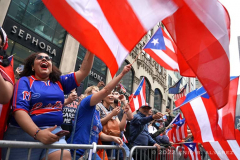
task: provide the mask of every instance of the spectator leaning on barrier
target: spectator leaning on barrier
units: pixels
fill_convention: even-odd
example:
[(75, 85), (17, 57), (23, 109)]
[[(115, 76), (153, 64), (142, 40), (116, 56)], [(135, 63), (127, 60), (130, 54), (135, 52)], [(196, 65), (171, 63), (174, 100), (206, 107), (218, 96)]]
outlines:
[[(125, 104), (123, 109), (122, 110), (121, 106), (115, 105), (114, 104), (115, 99), (116, 98), (118, 98), (117, 101), (118, 103), (119, 98), (119, 97), (114, 97), (113, 92), (103, 99), (103, 103), (101, 103), (97, 104), (97, 109), (98, 109), (100, 114), (102, 126), (107, 125), (108, 121), (112, 119), (116, 120), (118, 123), (115, 124), (120, 127), (119, 128), (120, 133), (119, 135), (122, 139), (122, 135), (127, 121), (128, 115), (132, 116), (129, 106), (126, 102), (127, 101), (123, 101), (127, 104)], [(111, 157), (110, 159), (115, 159), (116, 155), (117, 155), (114, 149), (113, 152), (113, 156), (112, 158), (111, 155), (111, 150), (107, 150), (108, 157)], [(126, 156), (129, 157), (129, 148), (125, 145), (127, 144), (123, 143), (123, 146), (126, 152)], [(120, 113), (121, 113), (121, 109), (123, 112), (123, 114), (120, 122), (117, 115)], [(108, 145), (112, 145), (115, 143), (103, 142), (103, 144)], [(120, 150), (120, 160), (123, 159), (123, 155)], [(122, 94), (120, 99), (124, 99), (125, 98)], [(115, 107), (112, 107), (113, 106)]]
[[(31, 142), (41, 142), (45, 144), (59, 143), (64, 144), (66, 143), (64, 137), (55, 134), (63, 129), (61, 127), (63, 120), (62, 113), (62, 109), (64, 101), (64, 93), (67, 94), (73, 89), (77, 87), (90, 72), (93, 62), (94, 55), (87, 51), (87, 52), (80, 69), (74, 73), (61, 76), (61, 72), (53, 64), (50, 56), (45, 53), (35, 53), (30, 55), (25, 61), (25, 66), (22, 72), (14, 90), (12, 116), (10, 120), (10, 124), (4, 135), (4, 140), (26, 141)], [(47, 154), (49, 160), (60, 159), (61, 155), (65, 159), (71, 159), (70, 151), (66, 149), (61, 153), (61, 149), (49, 149), (48, 154), (45, 149), (33, 149), (30, 159), (42, 159)], [(21, 159), (27, 159), (28, 155), (28, 149), (22, 148), (15, 148), (11, 150), (9, 159), (17, 159), (21, 156)], [(7, 155), (7, 149), (3, 149), (3, 155)]]
[(165, 126), (162, 126), (161, 124), (163, 120), (161, 117), (160, 119), (156, 120), (153, 121), (151, 125), (148, 126), (148, 130), (151, 136), (159, 145), (165, 145), (163, 146), (167, 145), (165, 144), (170, 145), (169, 140), (169, 138), (164, 134), (166, 134), (165, 131)]
[[(155, 119), (158, 119), (162, 117), (162, 113), (159, 112), (151, 116), (146, 117), (149, 113), (149, 109), (150, 111), (151, 107), (147, 105), (142, 105), (137, 112), (137, 114), (135, 114), (133, 119), (130, 123), (130, 136), (129, 147), (131, 148), (134, 146), (156, 146), (159, 151), (160, 147), (155, 140), (153, 140), (148, 131), (148, 123)], [(137, 156), (139, 160), (140, 158), (140, 154), (138, 154)], [(148, 156), (144, 156), (148, 159), (149, 154)], [(143, 154), (142, 157), (144, 157)], [(147, 154), (146, 152), (145, 154)]]

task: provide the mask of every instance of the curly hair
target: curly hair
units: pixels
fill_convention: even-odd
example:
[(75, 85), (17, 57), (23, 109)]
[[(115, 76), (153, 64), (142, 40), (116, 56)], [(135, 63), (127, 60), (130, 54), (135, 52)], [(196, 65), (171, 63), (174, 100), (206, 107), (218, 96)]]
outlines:
[[(32, 54), (25, 59), (24, 64), (24, 70), (20, 73), (19, 77), (28, 76), (35, 75), (35, 71), (32, 71), (32, 66), (34, 65), (34, 61), (37, 55), (41, 53), (45, 53), (43, 52), (39, 52)], [(61, 72), (57, 67), (52, 64), (52, 73), (50, 73), (49, 78), (51, 82), (55, 82), (60, 81), (60, 77), (62, 73)]]

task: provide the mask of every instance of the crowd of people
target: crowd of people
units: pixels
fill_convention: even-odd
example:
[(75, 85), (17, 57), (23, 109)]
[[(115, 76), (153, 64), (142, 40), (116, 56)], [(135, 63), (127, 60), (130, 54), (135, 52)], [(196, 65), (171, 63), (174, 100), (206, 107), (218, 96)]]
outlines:
[[(1, 139), (5, 140), (35, 142), (41, 142), (45, 144), (91, 144), (95, 142), (99, 144), (113, 145), (117, 145), (121, 146), (125, 149), (127, 157), (129, 157), (129, 152), (132, 147), (137, 145), (142, 146), (155, 146), (159, 150), (161, 145), (171, 146), (168, 138), (165, 134), (165, 129), (172, 119), (170, 115), (168, 120), (163, 122), (163, 113), (152, 111), (152, 107), (148, 105), (142, 105), (134, 116), (131, 110), (127, 98), (119, 93), (118, 85), (124, 75), (129, 72), (131, 68), (131, 64), (125, 66), (120, 74), (114, 78), (106, 85), (102, 81), (96, 86), (89, 86), (82, 95), (78, 96), (75, 90), (89, 73), (93, 64), (94, 55), (87, 51), (83, 61), (81, 67), (78, 71), (63, 75), (58, 68), (53, 65), (51, 57), (45, 53), (34, 53), (25, 59), (24, 68), (20, 73), (17, 68), (17, 74), (19, 74), (19, 78), (14, 86), (13, 69), (10, 58), (6, 55), (7, 37), (3, 29), (0, 29), (0, 104), (4, 104), (2, 107), (8, 109), (11, 104), (11, 113), (6, 112), (4, 118), (1, 114), (1, 119), (6, 119), (7, 127), (1, 127)], [(49, 149), (48, 153), (43, 149), (33, 149), (31, 152), (31, 160), (42, 159), (48, 154), (48, 159), (53, 160), (58, 159), (62, 156), (64, 160), (71, 160), (75, 150), (65, 149), (62, 154), (60, 149)], [(8, 159), (27, 159), (28, 155), (28, 150), (23, 148), (12, 148)], [(119, 159), (123, 159), (123, 152), (116, 150), (107, 150), (107, 156), (112, 159), (117, 159), (116, 155), (120, 154)], [(82, 157), (86, 151), (82, 149), (78, 149), (76, 159)], [(7, 148), (2, 148), (2, 159), (5, 159), (7, 152)], [(97, 154), (96, 159), (102, 159)], [(151, 159), (146, 154), (147, 159)]]

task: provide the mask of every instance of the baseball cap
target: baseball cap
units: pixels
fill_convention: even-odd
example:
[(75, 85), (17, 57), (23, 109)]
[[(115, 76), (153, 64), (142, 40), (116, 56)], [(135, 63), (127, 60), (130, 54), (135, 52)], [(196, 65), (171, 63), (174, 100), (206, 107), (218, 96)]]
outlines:
[(146, 104), (144, 105), (142, 105), (141, 108), (148, 107), (151, 109), (152, 107), (150, 105)]

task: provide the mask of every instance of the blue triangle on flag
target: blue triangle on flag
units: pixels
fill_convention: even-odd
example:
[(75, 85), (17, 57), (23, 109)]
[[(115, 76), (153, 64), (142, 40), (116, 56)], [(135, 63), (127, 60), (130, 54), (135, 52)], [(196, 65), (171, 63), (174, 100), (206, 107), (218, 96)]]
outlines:
[(186, 146), (194, 152), (196, 145), (196, 143), (184, 143), (185, 147)]
[(179, 120), (180, 122), (180, 113), (178, 113), (178, 115), (172, 120), (171, 124), (174, 124), (178, 122)]
[(134, 92), (134, 96), (139, 95), (141, 90), (143, 86), (144, 80), (144, 78), (143, 78), (138, 87), (135, 93)]
[(180, 127), (181, 126), (185, 123), (185, 119), (183, 119), (175, 123), (177, 125)]
[(161, 27), (160, 27), (149, 41), (145, 47), (143, 48), (145, 49), (149, 48), (150, 49), (167, 50), (166, 49), (165, 45), (162, 31)]

